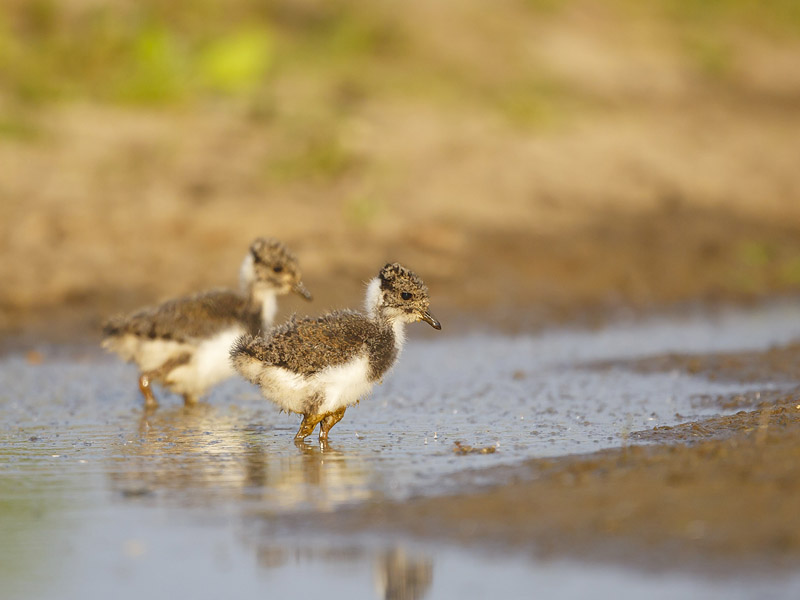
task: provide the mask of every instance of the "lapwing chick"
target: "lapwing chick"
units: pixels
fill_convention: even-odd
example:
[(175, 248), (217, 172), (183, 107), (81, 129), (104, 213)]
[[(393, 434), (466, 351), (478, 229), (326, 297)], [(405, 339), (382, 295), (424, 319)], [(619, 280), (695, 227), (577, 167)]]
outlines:
[(285, 245), (275, 239), (259, 238), (252, 243), (240, 269), (241, 294), (228, 290), (213, 290), (186, 297), (177, 298), (156, 306), (144, 308), (130, 315), (114, 317), (104, 325), (102, 346), (129, 362), (135, 362), (140, 370), (139, 387), (144, 397), (146, 409), (158, 406), (151, 387), (154, 382), (183, 397), (186, 405), (192, 405), (213, 386), (234, 374), (229, 355), (232, 344), (243, 334), (267, 333), (272, 326), (277, 309), (277, 297), (293, 291), (310, 301), (311, 295), (302, 283), (298, 261)]
[(294, 439), (302, 441), (320, 424), (319, 442), (326, 443), (331, 429), (344, 415), (346, 409), (368, 394), (375, 383), (380, 380), (396, 361), (404, 344), (406, 324), (423, 320), (439, 331), (441, 324), (429, 313), (429, 293), (422, 280), (411, 271), (397, 263), (388, 264), (368, 283), (364, 312), (348, 310), (333, 312), (317, 318), (292, 319), (263, 336), (244, 335), (232, 346), (231, 357), (234, 368), (249, 381), (260, 386), (264, 396), (286, 411), (300, 414), (304, 417)]

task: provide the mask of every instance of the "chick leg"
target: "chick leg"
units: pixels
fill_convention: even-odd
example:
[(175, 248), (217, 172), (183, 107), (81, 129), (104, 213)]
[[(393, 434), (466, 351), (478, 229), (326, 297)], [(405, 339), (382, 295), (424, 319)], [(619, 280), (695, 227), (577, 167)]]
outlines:
[(320, 432), (319, 437), (320, 441), (327, 441), (329, 432), (332, 427), (342, 419), (345, 413), (346, 407), (344, 407), (334, 412), (328, 414), (321, 420)]
[(158, 407), (158, 403), (153, 394), (151, 387), (151, 380), (148, 373), (142, 373), (139, 378), (139, 388), (145, 399), (145, 409), (154, 409)]
[(165, 378), (171, 371), (177, 367), (188, 363), (192, 356), (188, 353), (185, 353), (168, 360), (158, 368), (148, 371), (143, 372), (140, 376), (139, 381), (139, 387), (145, 399), (145, 409), (153, 409), (159, 406), (153, 394), (151, 387), (151, 382), (156, 381), (163, 383)]
[(322, 414), (305, 414), (294, 440), (302, 440), (312, 433), (318, 423), (326, 416)]

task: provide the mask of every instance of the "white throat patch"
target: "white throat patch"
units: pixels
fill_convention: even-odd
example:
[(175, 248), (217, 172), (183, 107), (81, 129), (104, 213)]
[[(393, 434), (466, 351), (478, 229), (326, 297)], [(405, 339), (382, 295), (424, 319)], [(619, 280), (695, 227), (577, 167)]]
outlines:
[[(375, 277), (368, 283), (365, 301), (365, 311), (370, 318), (376, 318), (378, 315), (378, 308), (382, 299), (380, 278)], [(391, 310), (389, 315), (395, 338), (395, 346), (399, 354), (402, 349), (405, 339), (405, 324), (404, 315), (399, 311)]]
[(277, 311), (277, 298), (276, 293), (272, 290), (264, 290), (262, 291), (257, 291), (255, 295), (255, 300), (261, 304), (261, 311), (262, 323), (265, 332), (272, 328)]
[(368, 284), (365, 300), (365, 312), (371, 317), (377, 316), (377, 310), (381, 300), (380, 279), (376, 277), (371, 280)]
[(248, 253), (245, 257), (241, 265), (239, 273), (240, 286), (242, 294), (246, 296), (252, 295), (252, 299), (261, 306), (262, 326), (265, 332), (272, 328), (277, 311), (277, 296), (276, 291), (265, 284), (261, 282), (256, 283), (256, 277), (253, 254)]
[(254, 264), (254, 259), (252, 254), (248, 252), (241, 265), (239, 273), (239, 280), (241, 292), (247, 296), (250, 292), (250, 287), (256, 279)]

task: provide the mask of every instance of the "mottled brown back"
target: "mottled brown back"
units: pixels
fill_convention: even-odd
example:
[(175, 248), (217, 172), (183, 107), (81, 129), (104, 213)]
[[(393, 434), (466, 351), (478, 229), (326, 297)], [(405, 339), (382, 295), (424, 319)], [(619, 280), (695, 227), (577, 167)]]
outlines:
[(381, 377), (391, 366), (397, 355), (392, 328), (385, 323), (368, 319), (365, 315), (354, 311), (339, 311), (317, 318), (293, 319), (272, 331), (268, 337), (243, 336), (233, 347), (231, 355), (246, 354), (268, 365), (283, 367), (304, 375), (311, 375), (329, 366), (342, 365), (364, 351), (369, 353), (370, 379), (375, 380)]
[(260, 325), (258, 311), (252, 309), (245, 298), (230, 290), (213, 290), (192, 296), (171, 300), (158, 306), (145, 308), (129, 316), (114, 317), (104, 324), (103, 330), (104, 336), (117, 336), (127, 334), (132, 334), (143, 338), (168, 340), (182, 342), (194, 339), (209, 337), (238, 323), (244, 323), (248, 331), (256, 333)]

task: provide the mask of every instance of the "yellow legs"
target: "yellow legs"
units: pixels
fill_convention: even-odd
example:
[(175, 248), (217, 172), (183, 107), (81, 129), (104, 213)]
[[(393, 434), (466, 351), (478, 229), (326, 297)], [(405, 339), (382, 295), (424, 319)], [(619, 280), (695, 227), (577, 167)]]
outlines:
[(324, 419), (325, 415), (319, 414), (305, 414), (295, 438), (295, 440), (302, 440), (312, 433), (318, 423)]
[(321, 421), (319, 439), (326, 442), (328, 439), (328, 434), (331, 428), (343, 418), (346, 409), (344, 407), (336, 411), (325, 416)]
[(308, 414), (304, 415), (299, 429), (295, 437), (295, 441), (301, 441), (313, 432), (317, 424), (321, 424), (319, 438), (321, 442), (327, 442), (330, 429), (341, 420), (345, 413), (346, 408), (344, 407), (334, 412), (326, 414)]

